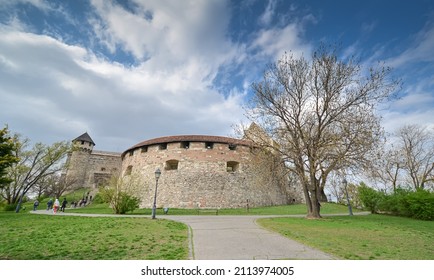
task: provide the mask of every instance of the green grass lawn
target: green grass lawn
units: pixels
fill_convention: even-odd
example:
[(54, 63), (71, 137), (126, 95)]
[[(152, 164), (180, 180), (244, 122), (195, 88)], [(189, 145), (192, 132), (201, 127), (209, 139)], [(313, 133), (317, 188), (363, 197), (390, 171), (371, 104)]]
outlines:
[(362, 216), (342, 216), (328, 217), (318, 220), (311, 220), (300, 218), (283, 218), (261, 219), (257, 222), (266, 228), (277, 232), (285, 236), (343, 259), (360, 259), (367, 260), (371, 259), (390, 260), (434, 260), (434, 222), (416, 220), (408, 218), (380, 215), (366, 215)]
[[(247, 212), (247, 208), (225, 209), (218, 209), (218, 215), (306, 215), (307, 212), (305, 204), (297, 204), (295, 205), (273, 206), (266, 207), (250, 208)], [(67, 209), (68, 212), (81, 213), (109, 214), (113, 214), (112, 210), (107, 204), (91, 204), (85, 207), (78, 207), (74, 209)], [(347, 213), (349, 209), (345, 206), (333, 203), (323, 203), (321, 210), (321, 214), (332, 214)], [(188, 209), (170, 208), (168, 215), (215, 215), (216, 213), (211, 211), (207, 212), (200, 211), (199, 214), (197, 209)], [(138, 209), (131, 213), (127, 213), (127, 215), (151, 215), (151, 209)], [(163, 215), (163, 209), (157, 209), (157, 215)], [(356, 209), (353, 211), (357, 212), (360, 211)]]
[(104, 218), (44, 215), (36, 215), (22, 212), (18, 214), (11, 212), (0, 212), (0, 259), (27, 260), (137, 260), (145, 259), (149, 260), (156, 259), (161, 260), (188, 259), (188, 230), (186, 225), (171, 221), (161, 219), (153, 220), (145, 218)]
[[(27, 212), (31, 208), (29, 203), (26, 211), (22, 211), (18, 214), (11, 212), (0, 212), (0, 259), (72, 259), (76, 260), (101, 259), (188, 259), (187, 226), (175, 222), (162, 219), (153, 220), (145, 218), (101, 218), (43, 215), (32, 215)], [(259, 224), (282, 235), (321, 250), (342, 259), (396, 259), (400, 260), (419, 259), (434, 260), (434, 223), (430, 221), (423, 221), (406, 218), (381, 215), (365, 215), (361, 216), (338, 216), (328, 217), (318, 220), (309, 220), (302, 218), (289, 218), (285, 217), (259, 220)], [(220, 209), (218, 215), (306, 215), (306, 205), (288, 205), (248, 209)], [(66, 212), (75, 212), (109, 214), (113, 213), (107, 204), (91, 204), (91, 205), (73, 210), (68, 208)], [(347, 214), (347, 206), (330, 203), (324, 203), (321, 209), (321, 214)], [(169, 209), (169, 215), (197, 215), (197, 209)], [(151, 216), (151, 209), (138, 209), (127, 215), (132, 216), (139, 214)], [(157, 216), (163, 215), (162, 209), (157, 209)], [(200, 215), (215, 215), (215, 213), (209, 212)], [(41, 204), (40, 210), (46, 205)]]

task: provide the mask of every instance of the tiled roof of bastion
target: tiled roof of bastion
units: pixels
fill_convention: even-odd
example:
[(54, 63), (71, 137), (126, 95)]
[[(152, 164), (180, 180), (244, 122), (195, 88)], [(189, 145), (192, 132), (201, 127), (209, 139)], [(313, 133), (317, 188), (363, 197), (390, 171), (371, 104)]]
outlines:
[(237, 145), (252, 146), (253, 142), (245, 140), (238, 139), (220, 136), (198, 135), (179, 135), (177, 136), (169, 136), (161, 137), (143, 141), (131, 147), (122, 153), (122, 156), (131, 150), (142, 147), (146, 146), (162, 144), (166, 143), (187, 142), (210, 142), (217, 143), (232, 144)]

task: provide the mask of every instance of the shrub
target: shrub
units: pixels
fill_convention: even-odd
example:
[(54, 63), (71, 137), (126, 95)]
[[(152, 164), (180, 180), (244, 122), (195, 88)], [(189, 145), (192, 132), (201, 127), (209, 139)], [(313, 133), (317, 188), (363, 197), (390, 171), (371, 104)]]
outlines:
[(133, 211), (139, 207), (140, 200), (138, 199), (140, 198), (135, 197), (124, 192), (121, 192), (119, 195), (119, 201), (116, 213), (120, 214), (124, 214), (127, 212)]
[(410, 191), (400, 188), (398, 188), (394, 193), (389, 195), (385, 195), (383, 200), (380, 202), (379, 209), (386, 212), (390, 213), (394, 215), (401, 215), (400, 213), (404, 210), (402, 209), (403, 205), (403, 201), (405, 198), (410, 192)]
[(4, 211), (15, 211), (17, 206), (16, 202), (15, 204), (6, 204), (4, 207)]
[(381, 204), (384, 199), (384, 194), (369, 187), (362, 182), (358, 188), (359, 199), (360, 199), (363, 206), (374, 214), (374, 213), (378, 213)]
[(404, 216), (424, 220), (434, 220), (434, 193), (424, 190), (413, 191), (409, 191), (404, 189), (399, 189), (394, 193), (389, 195), (385, 195), (382, 201), (380, 202), (379, 209), (388, 213), (399, 216)]
[(133, 211), (139, 207), (140, 199), (135, 196), (131, 194), (134, 186), (138, 183), (128, 178), (115, 176), (110, 180), (110, 184), (106, 187), (101, 187), (99, 191), (100, 196), (103, 201), (109, 203), (112, 208), (116, 214), (125, 214), (126, 212)]
[(95, 204), (101, 204), (105, 202), (106, 202), (108, 201), (104, 201), (100, 193), (97, 193), (94, 197), (92, 201)]
[(419, 190), (415, 192), (412, 192), (405, 196), (401, 203), (401, 215), (418, 219), (425, 220), (434, 220), (434, 193), (429, 192), (424, 190)]

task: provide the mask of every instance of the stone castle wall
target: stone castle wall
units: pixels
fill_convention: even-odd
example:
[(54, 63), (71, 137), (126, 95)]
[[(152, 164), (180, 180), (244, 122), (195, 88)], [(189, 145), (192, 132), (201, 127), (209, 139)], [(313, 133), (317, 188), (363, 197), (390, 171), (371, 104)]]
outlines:
[(92, 151), (93, 146), (89, 145), (89, 147), (84, 148), (83, 145), (77, 144), (73, 152), (68, 155), (66, 177), (68, 182), (74, 182), (73, 185), (79, 187), (93, 188), (103, 184), (108, 181), (113, 174), (121, 173), (120, 172), (122, 164), (120, 153), (116, 153), (100, 151)]
[(272, 155), (259, 153), (248, 142), (229, 138), (200, 136), (200, 139), (184, 137), (167, 137), (155, 140), (146, 141), (135, 146), (123, 153), (122, 168), (122, 174), (139, 176), (142, 181), (143, 187), (137, 190), (142, 202), (141, 207), (152, 207), (156, 181), (154, 173), (158, 167), (162, 172), (158, 185), (157, 207), (196, 208), (229, 208), (246, 207), (248, 203), (250, 207), (276, 205), (281, 205), (300, 202), (299, 195), (294, 187), (289, 186), (288, 178), (280, 161), (274, 160)]
[(93, 187), (97, 187), (104, 184), (110, 179), (112, 175), (120, 173), (122, 165), (121, 156), (119, 153), (114, 153), (102, 151), (92, 151), (89, 157), (88, 164), (88, 170), (86, 176), (86, 186)]

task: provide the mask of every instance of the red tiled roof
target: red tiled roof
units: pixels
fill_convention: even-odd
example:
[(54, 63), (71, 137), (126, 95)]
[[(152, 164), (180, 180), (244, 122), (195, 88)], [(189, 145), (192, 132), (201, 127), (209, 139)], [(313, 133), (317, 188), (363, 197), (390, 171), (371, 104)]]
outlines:
[(125, 151), (122, 155), (123, 155), (131, 150), (142, 147), (147, 146), (159, 144), (179, 142), (205, 142), (220, 143), (238, 145), (251, 146), (253, 143), (249, 141), (238, 139), (226, 137), (219, 136), (197, 135), (179, 135), (177, 136), (171, 136), (161, 137), (143, 141), (133, 146)]

